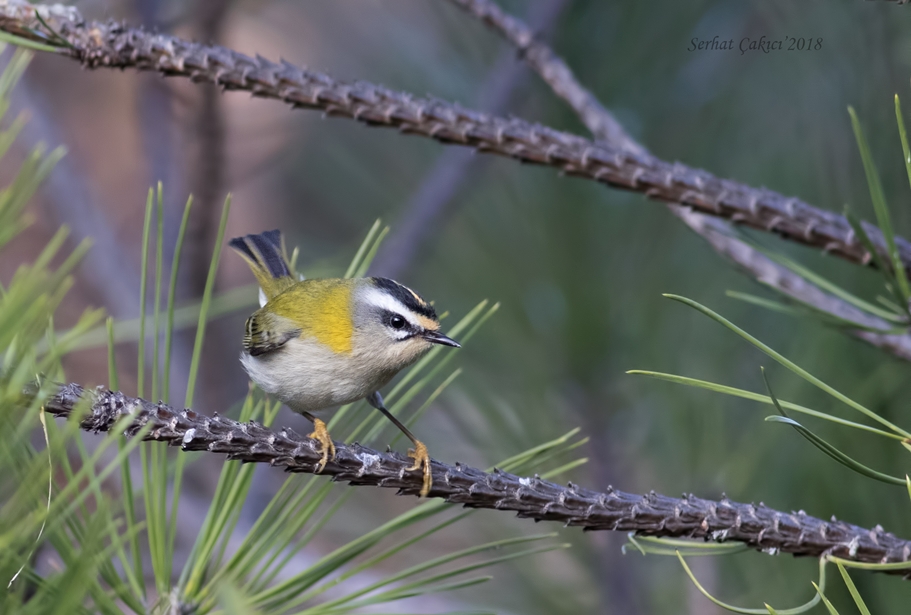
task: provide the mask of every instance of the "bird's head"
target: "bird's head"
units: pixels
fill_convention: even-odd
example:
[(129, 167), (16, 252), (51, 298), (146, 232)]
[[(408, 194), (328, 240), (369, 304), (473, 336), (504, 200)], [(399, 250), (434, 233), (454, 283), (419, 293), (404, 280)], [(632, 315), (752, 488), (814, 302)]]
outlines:
[(390, 279), (378, 277), (362, 278), (355, 289), (352, 299), (355, 346), (355, 352), (380, 363), (382, 370), (397, 371), (413, 363), (435, 345), (461, 347), (457, 342), (440, 332), (440, 323), (433, 306), (412, 290)]

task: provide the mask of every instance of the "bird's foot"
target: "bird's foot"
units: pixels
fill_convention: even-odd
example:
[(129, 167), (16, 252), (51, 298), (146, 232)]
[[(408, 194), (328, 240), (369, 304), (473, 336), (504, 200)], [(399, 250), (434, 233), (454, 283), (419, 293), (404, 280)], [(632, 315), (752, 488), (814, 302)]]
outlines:
[(421, 498), (426, 497), (429, 493), (432, 485), (431, 460), (426, 446), (421, 441), (415, 441), (415, 448), (408, 451), (408, 456), (415, 460), (414, 464), (406, 470), (413, 471), (423, 469), (423, 484), (420, 493)]
[(331, 438), (327, 428), (325, 422), (319, 419), (314, 419), (314, 431), (307, 437), (317, 440), (321, 446), (321, 459), (317, 467), (316, 473), (322, 472), (329, 460), (334, 460), (336, 453), (335, 446)]

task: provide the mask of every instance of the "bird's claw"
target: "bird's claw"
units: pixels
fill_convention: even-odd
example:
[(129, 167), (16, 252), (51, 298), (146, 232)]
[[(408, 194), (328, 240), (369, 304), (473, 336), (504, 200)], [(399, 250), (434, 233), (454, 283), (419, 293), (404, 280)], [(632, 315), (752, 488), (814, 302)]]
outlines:
[(427, 497), (432, 486), (431, 461), (427, 448), (422, 442), (416, 440), (414, 449), (409, 449), (408, 456), (415, 460), (414, 464), (406, 470), (413, 471), (423, 469), (423, 484), (419, 494), (421, 498)]
[(317, 440), (321, 446), (321, 458), (317, 466), (316, 472), (317, 474), (322, 472), (329, 460), (334, 460), (336, 455), (336, 450), (325, 423), (319, 419), (314, 419), (314, 431), (307, 437)]

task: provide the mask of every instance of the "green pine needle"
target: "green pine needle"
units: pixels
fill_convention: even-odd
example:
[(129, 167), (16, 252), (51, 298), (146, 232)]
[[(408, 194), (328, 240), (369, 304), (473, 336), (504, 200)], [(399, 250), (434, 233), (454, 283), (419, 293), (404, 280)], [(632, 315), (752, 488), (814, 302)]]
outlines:
[(848, 406), (890, 429), (895, 433), (905, 438), (911, 438), (910, 433), (845, 395), (838, 391), (833, 387), (825, 383), (782, 355), (715, 312), (697, 302), (681, 296), (666, 293), (664, 296), (689, 306), (718, 322), (748, 341), (754, 346), (805, 380)]
[(877, 221), (885, 239), (890, 260), (893, 280), (897, 283), (897, 294), (906, 310), (911, 298), (911, 290), (903, 264), (897, 248), (890, 215), (880, 178), (872, 158), (867, 141), (853, 107), (848, 109), (864, 168)]
[[(722, 602), (710, 594), (698, 581), (681, 554), (677, 553), (677, 558), (685, 572), (699, 592), (716, 605), (729, 611), (746, 615), (766, 615), (771, 611), (767, 604), (762, 608), (746, 608), (738, 607)], [(793, 608), (777, 610), (778, 615), (797, 615), (808, 612), (816, 606), (821, 600), (821, 592), (817, 591), (816, 595), (804, 604)], [(825, 570), (826, 560), (821, 558), (819, 566), (819, 580), (818, 587), (825, 589)]]
[(836, 562), (839, 571), (861, 615), (871, 615), (869, 610), (856, 587), (847, 570), (840, 562)]

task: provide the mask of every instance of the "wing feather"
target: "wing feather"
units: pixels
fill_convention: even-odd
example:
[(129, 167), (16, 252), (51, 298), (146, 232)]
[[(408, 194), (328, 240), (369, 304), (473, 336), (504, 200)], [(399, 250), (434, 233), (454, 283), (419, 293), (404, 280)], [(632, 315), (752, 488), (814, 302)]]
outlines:
[(243, 345), (244, 350), (252, 356), (259, 356), (279, 349), (290, 340), (299, 337), (301, 333), (301, 329), (288, 324), (288, 320), (260, 310), (251, 315), (246, 321)]

